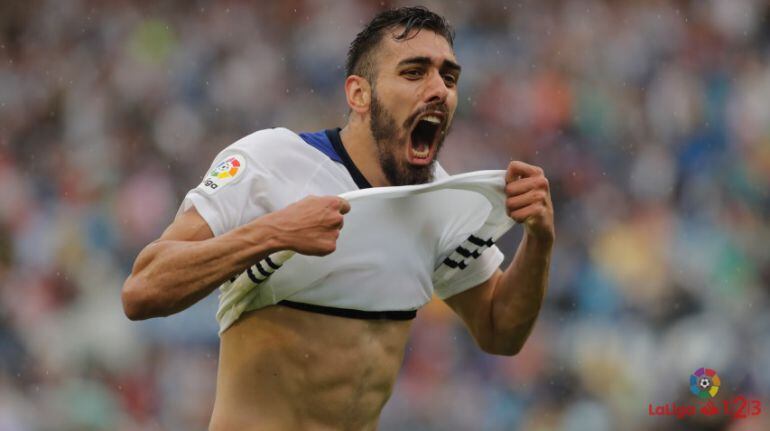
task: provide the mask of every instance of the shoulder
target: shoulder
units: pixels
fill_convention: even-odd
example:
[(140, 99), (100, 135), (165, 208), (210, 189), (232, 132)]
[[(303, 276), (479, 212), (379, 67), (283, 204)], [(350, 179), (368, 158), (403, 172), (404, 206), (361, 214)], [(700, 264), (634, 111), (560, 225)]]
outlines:
[(296, 133), (286, 128), (274, 128), (258, 130), (238, 140), (219, 153), (216, 160), (221, 160), (232, 154), (243, 156), (247, 162), (253, 166), (268, 170), (284, 168), (290, 166), (297, 168), (306, 168), (310, 165), (317, 166), (329, 158), (308, 144)]
[(307, 146), (298, 134), (286, 128), (279, 127), (279, 128), (262, 129), (254, 132), (238, 140), (225, 149), (236, 150), (251, 155), (267, 156), (285, 151), (300, 150)]

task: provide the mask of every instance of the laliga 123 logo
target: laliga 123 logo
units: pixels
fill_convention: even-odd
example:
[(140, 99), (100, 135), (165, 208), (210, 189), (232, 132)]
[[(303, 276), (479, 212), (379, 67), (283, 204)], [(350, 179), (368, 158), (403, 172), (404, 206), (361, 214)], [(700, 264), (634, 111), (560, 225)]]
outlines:
[(692, 393), (702, 399), (715, 397), (718, 393), (721, 382), (719, 377), (713, 369), (705, 368), (698, 368), (690, 377), (690, 389)]
[(649, 404), (648, 411), (649, 416), (674, 416), (678, 419), (698, 415), (711, 416), (720, 415), (740, 419), (760, 415), (762, 411), (761, 401), (757, 399), (751, 399), (739, 394), (731, 399), (724, 399), (717, 403), (712, 398), (716, 397), (721, 386), (721, 380), (715, 370), (703, 367), (696, 370), (689, 376), (690, 390), (699, 400), (695, 403), (667, 403), (659, 405)]
[(245, 168), (245, 158), (240, 155), (232, 155), (215, 166), (204, 180), (201, 186), (207, 194), (211, 194), (221, 187), (235, 179)]

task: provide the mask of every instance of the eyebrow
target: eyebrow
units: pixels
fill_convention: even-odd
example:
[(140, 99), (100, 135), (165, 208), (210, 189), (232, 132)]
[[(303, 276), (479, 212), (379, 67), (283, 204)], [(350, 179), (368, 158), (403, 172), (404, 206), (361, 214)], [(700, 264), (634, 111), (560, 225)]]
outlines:
[[(400, 61), (397, 66), (400, 67), (406, 65), (411, 65), (415, 64), (419, 65), (428, 66), (433, 64), (432, 58), (425, 56), (417, 56), (415, 57), (410, 57)], [(459, 64), (451, 60), (445, 59), (442, 63), (440, 67), (441, 70), (448, 70), (455, 71), (460, 74), (462, 68)]]

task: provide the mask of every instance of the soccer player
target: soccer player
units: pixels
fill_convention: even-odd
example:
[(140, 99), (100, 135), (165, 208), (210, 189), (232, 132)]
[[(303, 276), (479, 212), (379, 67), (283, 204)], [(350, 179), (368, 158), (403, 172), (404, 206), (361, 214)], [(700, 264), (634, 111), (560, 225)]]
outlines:
[[(257, 131), (220, 152), (203, 182), (188, 193), (175, 220), (158, 239), (141, 251), (121, 293), (126, 315), (131, 319), (143, 319), (180, 312), (211, 293), (218, 286), (274, 252), (284, 250), (331, 259), (350, 204), (337, 194), (359, 188), (425, 183), (448, 176), (435, 161), (457, 105), (461, 69), (453, 51), (453, 32), (443, 18), (423, 8), (403, 8), (380, 13), (360, 32), (350, 46), (344, 90), (350, 111), (345, 128), (302, 134), (281, 128)], [(388, 399), (402, 361), (412, 317), (426, 299), (407, 309), (383, 310), (377, 306), (390, 293), (433, 288), (428, 279), (405, 286), (390, 286), (392, 271), (412, 271), (409, 267), (394, 268), (388, 261), (365, 264), (278, 303), (245, 313), (222, 333), (215, 404), (210, 425), (211, 430), (252, 430), (376, 429), (380, 412)], [(555, 234), (548, 182), (541, 168), (513, 160), (507, 167), (505, 194), (507, 214), (525, 227), (525, 234), (509, 267), (501, 272), (502, 253), (493, 245), (464, 268), (460, 276), (435, 291), (461, 318), (481, 349), (492, 354), (513, 355), (520, 351), (538, 316), (547, 283), (550, 257)], [(419, 255), (420, 250), (394, 250), (393, 259)], [(344, 299), (354, 294), (368, 302), (353, 308)]]

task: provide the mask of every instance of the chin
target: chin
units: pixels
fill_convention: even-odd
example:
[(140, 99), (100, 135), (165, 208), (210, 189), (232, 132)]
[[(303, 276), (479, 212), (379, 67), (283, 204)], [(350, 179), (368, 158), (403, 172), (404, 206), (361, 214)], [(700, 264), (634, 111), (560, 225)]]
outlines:
[(394, 164), (383, 164), (383, 170), (387, 179), (391, 185), (396, 186), (423, 184), (432, 182), (434, 178), (434, 169), (435, 161), (431, 161), (428, 165), (414, 165), (407, 162), (397, 166)]

